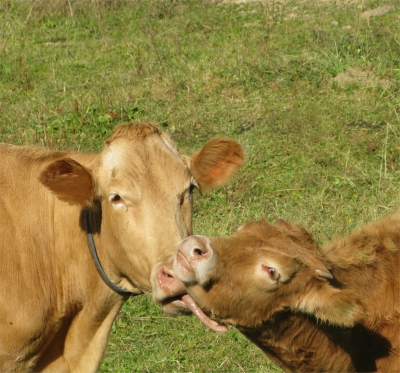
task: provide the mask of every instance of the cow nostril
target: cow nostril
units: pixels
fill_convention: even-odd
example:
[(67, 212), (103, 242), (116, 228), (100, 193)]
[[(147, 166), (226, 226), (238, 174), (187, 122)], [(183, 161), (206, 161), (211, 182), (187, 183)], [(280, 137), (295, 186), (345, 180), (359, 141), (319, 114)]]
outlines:
[(173, 278), (173, 276), (172, 275), (168, 273), (163, 269), (162, 272), (163, 276), (164, 276), (168, 278)]

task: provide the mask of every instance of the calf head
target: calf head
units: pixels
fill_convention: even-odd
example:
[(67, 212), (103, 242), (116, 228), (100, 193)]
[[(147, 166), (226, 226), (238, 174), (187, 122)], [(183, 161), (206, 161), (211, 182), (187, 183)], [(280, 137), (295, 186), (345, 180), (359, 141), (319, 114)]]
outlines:
[(232, 236), (225, 238), (209, 238), (202, 236), (191, 236), (180, 242), (174, 262), (174, 270), (179, 279), (184, 282), (193, 302), (215, 321), (229, 325), (253, 328), (272, 318), (275, 312), (290, 310), (314, 315), (317, 319), (344, 326), (353, 326), (358, 310), (355, 294), (347, 290), (342, 290), (332, 285), (332, 276), (324, 264), (317, 245), (306, 231), (294, 224), (283, 222), (271, 225), (262, 220), (244, 224)]
[(101, 217), (95, 238), (98, 249), (106, 253), (108, 273), (112, 280), (126, 289), (136, 293), (145, 292), (151, 294), (156, 302), (163, 304), (166, 311), (176, 314), (185, 305), (174, 297), (186, 292), (182, 284), (174, 276), (172, 269), (172, 260), (177, 244), (192, 232), (192, 193), (194, 188), (205, 190), (223, 185), (230, 179), (244, 160), (242, 147), (232, 139), (214, 139), (190, 157), (181, 155), (170, 138), (150, 123), (120, 125), (105, 143), (104, 149), (87, 164), (82, 164), (67, 157), (55, 160), (45, 166), (40, 176), (40, 181), (63, 201), (81, 208), (98, 205)]

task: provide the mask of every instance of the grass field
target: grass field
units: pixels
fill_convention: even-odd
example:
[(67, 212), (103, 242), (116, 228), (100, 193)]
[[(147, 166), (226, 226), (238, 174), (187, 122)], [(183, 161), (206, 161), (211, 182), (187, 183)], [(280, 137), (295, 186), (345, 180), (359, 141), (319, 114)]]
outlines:
[[(100, 150), (103, 141), (117, 124), (129, 121), (153, 120), (177, 142), (183, 152), (189, 154), (214, 135), (235, 137), (245, 147), (247, 162), (229, 186), (202, 196), (196, 194), (194, 232), (208, 235), (227, 235), (247, 220), (264, 217), (270, 221), (282, 218), (302, 223), (321, 242), (337, 234), (347, 234), (354, 227), (394, 211), (400, 204), (400, 1), (356, 0), (352, 1), (276, 0), (242, 3), (195, 0), (2, 0), (0, 4), (0, 141), (17, 144), (33, 144), (53, 149)], [(114, 324), (101, 372), (280, 372), (258, 350), (233, 329), (223, 335), (209, 331), (193, 317), (172, 318), (164, 314), (145, 295), (128, 300)], [(387, 12), (368, 13), (384, 5)]]

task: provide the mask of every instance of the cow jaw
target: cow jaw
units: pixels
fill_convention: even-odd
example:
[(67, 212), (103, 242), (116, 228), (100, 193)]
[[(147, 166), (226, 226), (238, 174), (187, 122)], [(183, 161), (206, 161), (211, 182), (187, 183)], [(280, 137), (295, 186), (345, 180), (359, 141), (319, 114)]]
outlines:
[[(167, 262), (156, 266), (153, 270), (156, 273), (151, 276), (153, 285), (153, 299), (156, 302), (161, 304), (165, 312), (174, 315), (183, 315), (193, 313), (202, 322), (211, 329), (218, 332), (226, 332), (228, 329), (224, 326), (219, 324), (205, 315), (195, 302), (190, 295), (186, 294), (186, 289), (184, 283), (180, 281), (174, 272), (172, 261)], [(154, 286), (155, 282), (157, 282), (157, 286)]]
[(186, 294), (186, 290), (184, 285), (175, 275), (172, 268), (172, 261), (166, 261), (166, 262), (157, 264), (153, 269), (151, 274), (152, 294), (153, 299), (156, 303), (160, 304), (165, 312), (174, 315), (190, 314), (190, 313), (185, 304), (182, 300), (182, 296)]

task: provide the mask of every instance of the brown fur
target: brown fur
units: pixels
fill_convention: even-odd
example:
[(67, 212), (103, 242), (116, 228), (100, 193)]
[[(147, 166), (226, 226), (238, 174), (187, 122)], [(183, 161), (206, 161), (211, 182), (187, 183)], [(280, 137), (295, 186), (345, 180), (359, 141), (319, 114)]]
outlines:
[[(195, 170), (194, 177), (199, 180), (201, 180), (200, 187), (204, 190), (221, 186), (226, 183), (226, 179), (230, 179), (234, 174), (236, 169), (242, 165), (244, 161), (244, 156), (242, 147), (238, 144), (233, 147), (230, 139), (213, 139), (208, 143), (209, 147), (201, 149), (192, 156), (192, 163)], [(217, 154), (223, 150), (224, 157), (219, 157)], [(207, 162), (199, 161), (206, 158), (210, 160)]]
[[(204, 152), (205, 156), (196, 157), (196, 166), (190, 164), (192, 158), (179, 155), (174, 144), (151, 123), (123, 125), (117, 128), (100, 154), (55, 152), (34, 148), (0, 144), (0, 285), (0, 372), (97, 372), (113, 321), (127, 297), (116, 294), (105, 285), (97, 273), (89, 252), (83, 215), (89, 213), (95, 243), (102, 266), (110, 279), (119, 286), (135, 294), (149, 293), (155, 301), (166, 305), (170, 313), (185, 312), (174, 307), (174, 297), (186, 292), (182, 285), (164, 288), (157, 276), (158, 270), (172, 262), (171, 258), (177, 244), (191, 233), (192, 210), (190, 192), (194, 183), (204, 184), (207, 188), (215, 180), (195, 180), (193, 174), (199, 174), (193, 167), (202, 167), (203, 160), (209, 166), (231, 156), (228, 148), (215, 152)], [(233, 140), (229, 140), (233, 148), (238, 144)]]
[[(397, 213), (356, 229), (346, 238), (339, 237), (319, 248), (306, 231), (293, 223), (279, 222), (274, 226), (263, 221), (251, 222), (244, 225), (231, 237), (210, 239), (209, 248), (213, 253), (214, 260), (194, 271), (203, 271), (202, 276), (209, 281), (201, 286), (192, 281), (187, 283), (188, 292), (202, 309), (217, 321), (235, 326), (287, 372), (400, 372), (400, 299), (399, 279), (400, 215), (400, 209)], [(266, 265), (273, 266), (281, 271), (281, 280), (274, 284), (263, 271)], [(179, 275), (179, 266), (175, 272), (183, 281), (185, 274)], [(325, 271), (321, 277), (321, 269)]]

